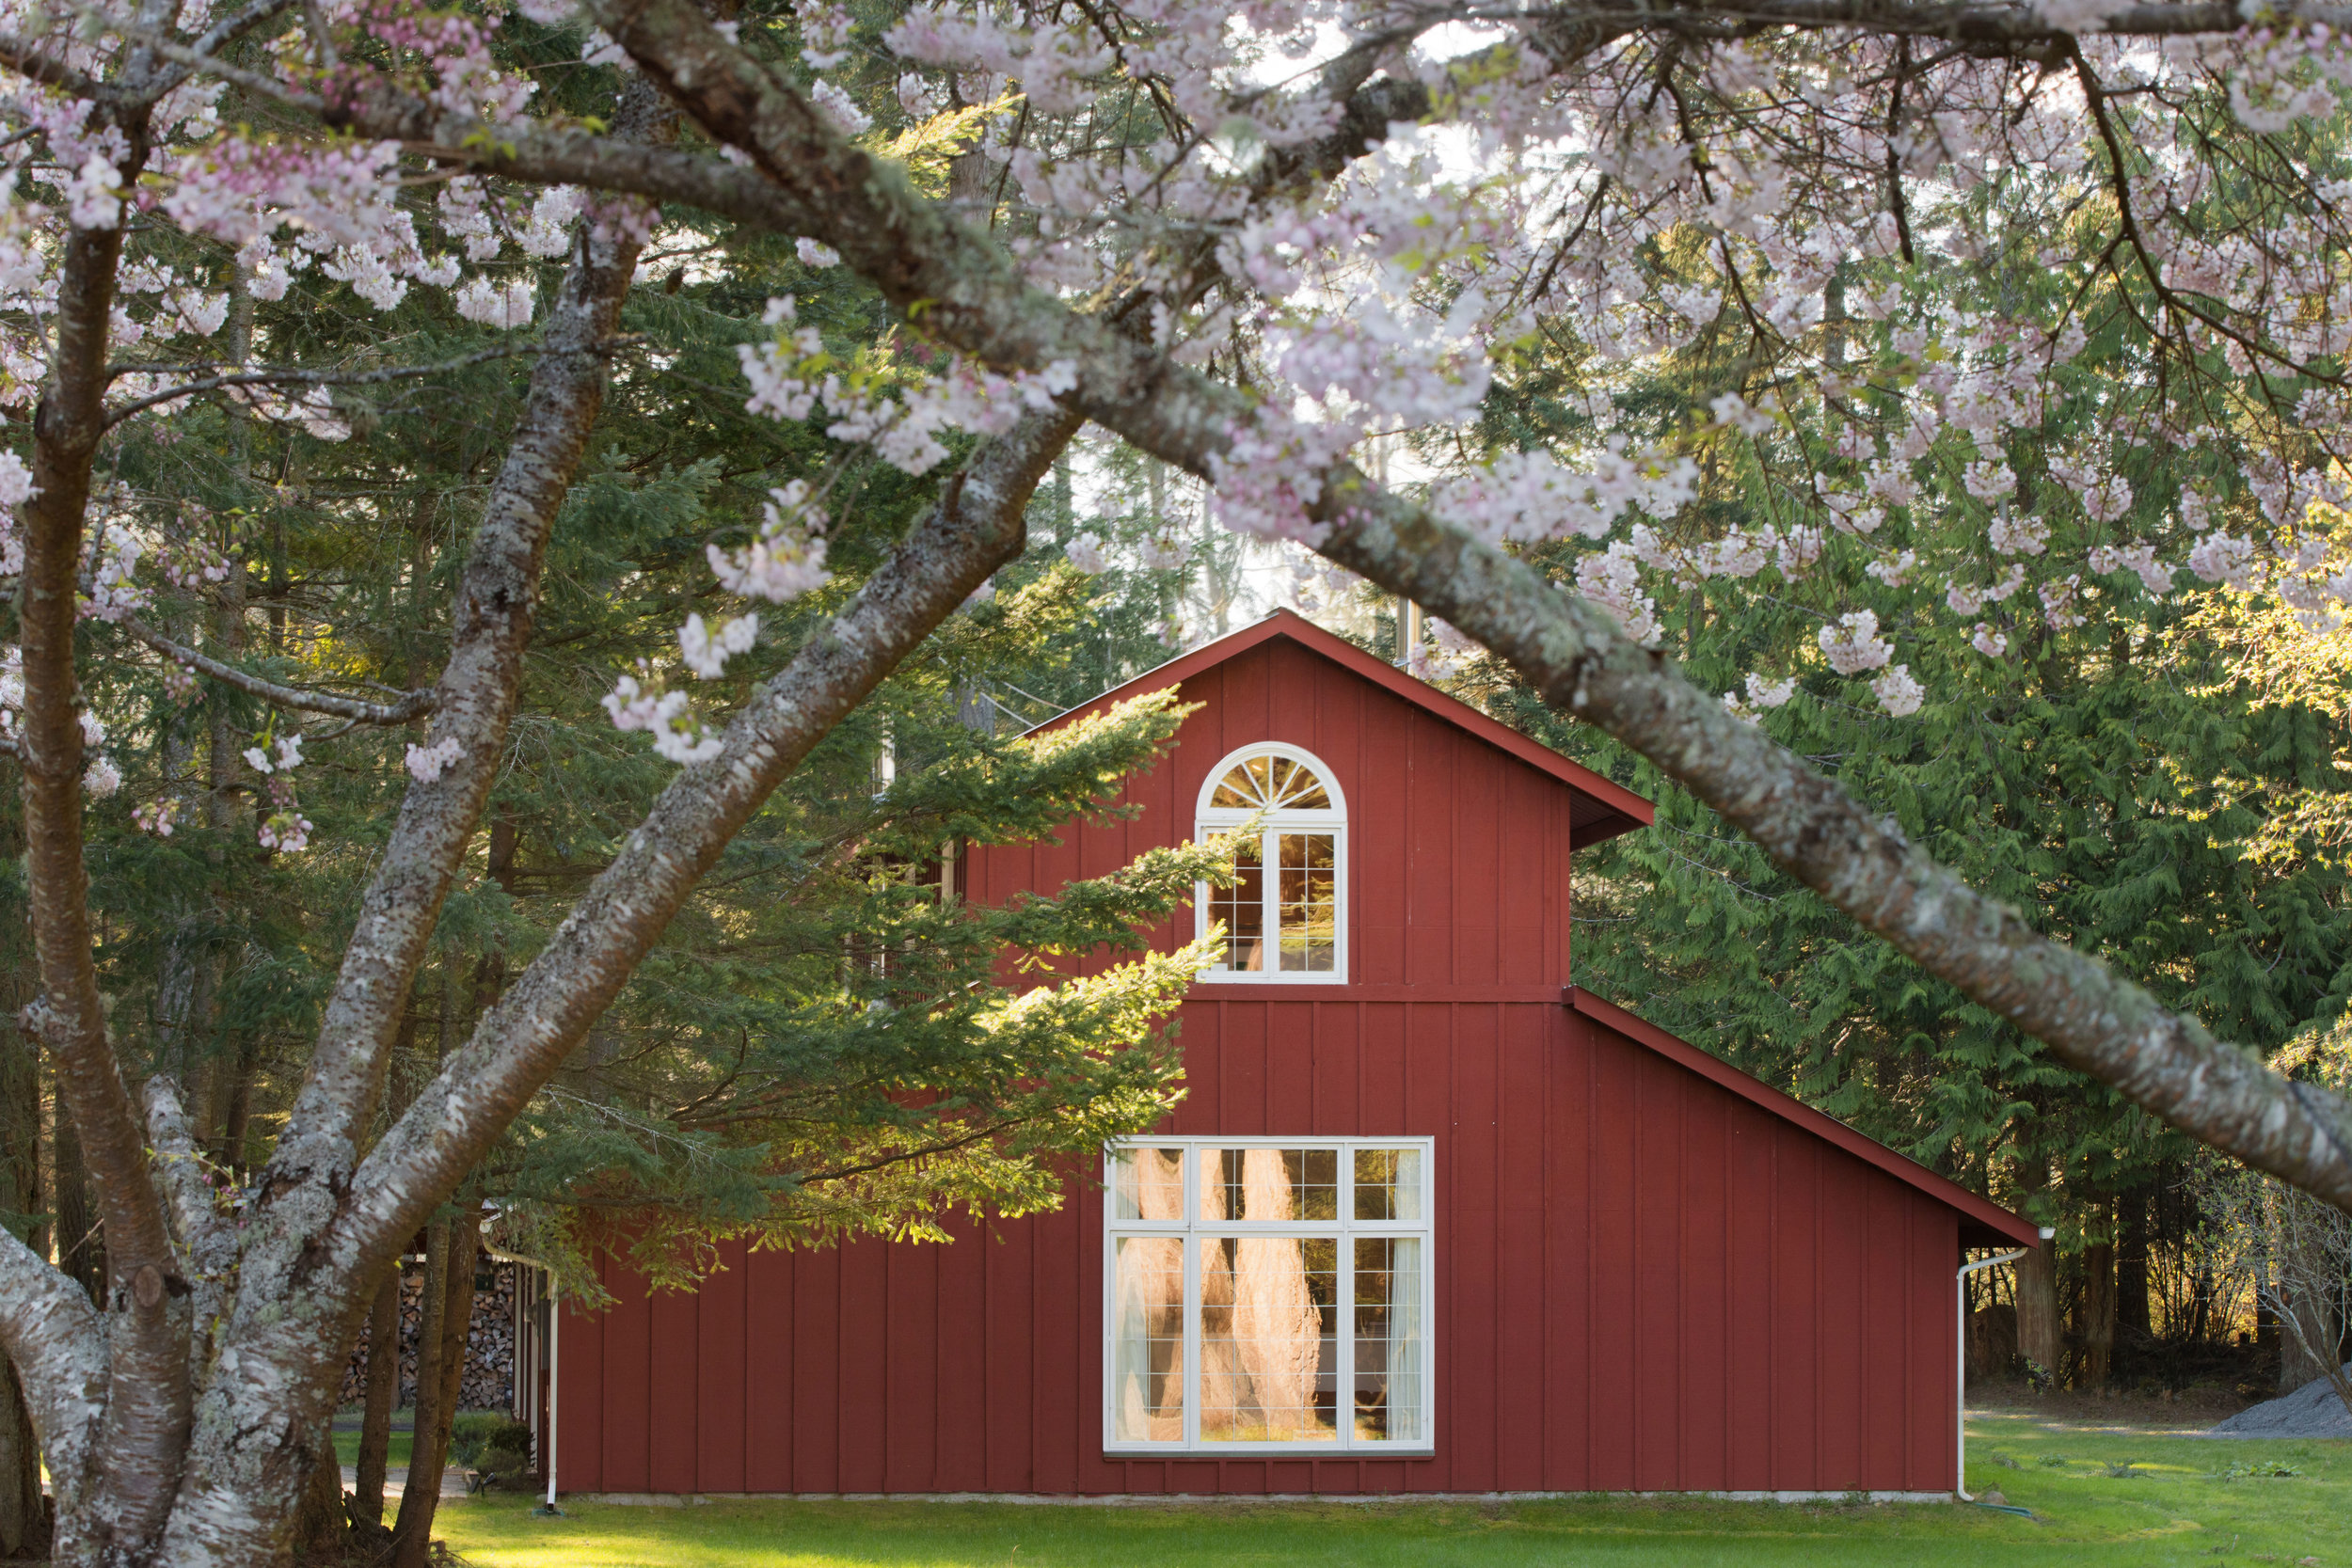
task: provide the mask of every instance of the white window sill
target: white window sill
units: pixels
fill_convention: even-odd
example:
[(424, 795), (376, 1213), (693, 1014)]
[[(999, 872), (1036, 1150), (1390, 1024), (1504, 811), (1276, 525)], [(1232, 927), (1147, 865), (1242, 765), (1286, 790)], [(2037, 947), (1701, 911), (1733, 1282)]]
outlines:
[(1103, 1453), (1106, 1459), (1176, 1459), (1200, 1457), (1227, 1459), (1255, 1455), (1284, 1458), (1317, 1457), (1339, 1459), (1392, 1458), (1436, 1458), (1435, 1446), (1401, 1444), (1391, 1446), (1366, 1442), (1346, 1448), (1335, 1443), (1268, 1443), (1203, 1444), (1190, 1447), (1170, 1444), (1105, 1446)]
[(1270, 986), (1311, 985), (1344, 986), (1349, 982), (1346, 974), (1325, 972), (1266, 972), (1204, 971), (1197, 974), (1195, 986)]

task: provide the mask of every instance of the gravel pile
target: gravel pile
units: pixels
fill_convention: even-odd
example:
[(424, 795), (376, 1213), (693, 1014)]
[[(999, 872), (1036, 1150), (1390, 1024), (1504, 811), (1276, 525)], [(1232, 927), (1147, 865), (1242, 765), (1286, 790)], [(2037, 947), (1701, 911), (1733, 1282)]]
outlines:
[(2352, 1416), (2327, 1378), (2315, 1378), (2296, 1391), (2251, 1407), (2215, 1425), (2205, 1435), (2233, 1438), (2352, 1438)]

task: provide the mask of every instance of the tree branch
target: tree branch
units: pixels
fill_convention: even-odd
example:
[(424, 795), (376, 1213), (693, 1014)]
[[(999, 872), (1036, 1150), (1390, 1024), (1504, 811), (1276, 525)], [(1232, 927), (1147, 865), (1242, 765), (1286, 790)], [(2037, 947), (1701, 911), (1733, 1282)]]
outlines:
[(586, 1034), (734, 835), (808, 752), (992, 573), (1019, 555), (1025, 540), (1024, 513), (1034, 489), (1083, 422), (1077, 415), (1058, 410), (1025, 415), (1010, 433), (981, 444), (920, 524), (835, 617), (818, 629), (786, 668), (763, 685), (727, 726), (719, 756), (680, 772), (544, 949), (354, 1175), (349, 1216), (335, 1237), (335, 1251), (353, 1256), (361, 1273), (395, 1246), (499, 1134)]
[[(1331, 528), (1321, 553), (1388, 589), (1424, 604), (1493, 650), (1564, 711), (1594, 722), (1658, 765), (1761, 845), (1776, 863), (1919, 963), (2155, 1115), (2248, 1163), (2352, 1211), (2352, 1107), (2329, 1093), (2287, 1082), (2092, 958), (2040, 935), (2014, 911), (1975, 893), (1846, 793), (1685, 680), (1665, 658), (1634, 645), (1603, 610), (1544, 580), (1521, 562), (1379, 488), (1345, 463), (1322, 475), (1318, 519)], [(1072, 403), (1141, 449), (1207, 480), (1250, 408), (1239, 395), (1032, 290), (987, 237), (918, 195), (896, 172), (847, 143), (803, 96), (732, 45), (684, 0), (589, 0), (599, 24), (713, 136), (750, 152), (759, 168), (823, 218), (816, 233), (904, 311), (922, 299), (925, 328), (956, 348), (993, 362), (1037, 368), (1069, 357), (1079, 369)], [(1883, 7), (1838, 7), (1846, 24), (1877, 24)], [(1830, 7), (1761, 8), (1774, 14)]]
[(345, 718), (357, 723), (386, 726), (404, 725), (434, 712), (437, 705), (437, 692), (426, 689), (409, 692), (392, 704), (376, 703), (282, 685), (222, 662), (156, 633), (135, 617), (126, 617), (119, 624), (132, 636), (178, 663), (280, 707)]
[(99, 1313), (79, 1283), (43, 1259), (11, 1232), (0, 1227), (0, 1347), (15, 1364), (50, 1477), (56, 1506), (60, 1513), (80, 1507), (90, 1484), (103, 1411), (106, 1408), (107, 1356)]
[[(221, 1214), (183, 1103), (183, 1087), (172, 1073), (159, 1072), (148, 1080), (143, 1092), (153, 1164), (178, 1230), (191, 1286), (195, 1333), (209, 1337), (237, 1271), (238, 1248), (235, 1232)], [(205, 1346), (198, 1346), (198, 1360), (209, 1360)]]
[[(430, 376), (503, 358), (550, 352), (546, 343), (521, 343), (487, 349), (432, 365), (394, 367), (349, 372), (273, 370), (223, 373), (178, 385), (135, 399), (110, 411), (106, 421), (109, 428), (152, 406), (215, 389), (241, 386), (281, 385), (323, 387), (377, 384)], [(128, 366), (110, 369), (109, 377), (139, 372), (144, 368)], [(596, 349), (609, 352), (612, 342), (596, 345)]]
[[(79, 561), (94, 457), (103, 434), (103, 372), (122, 237), (119, 227), (71, 230), (65, 245), (54, 317), (54, 350), (33, 420), (33, 497), (23, 510), (24, 561), (19, 599), (24, 691), (19, 739), (25, 836), (24, 871), (40, 990), (24, 1019), (56, 1058), (60, 1089), (82, 1137), (84, 1164), (96, 1180), (114, 1284), (103, 1445), (107, 1463), (87, 1513), (101, 1532), (124, 1544), (151, 1543), (169, 1508), (182, 1460), (191, 1403), (184, 1286), (146, 1160), (142, 1132), (110, 1041), (93, 962), (82, 822), (83, 746), (74, 646)], [(117, 116), (130, 150), (118, 161), (126, 183), (136, 180), (147, 152), (143, 119)]]
[[(372, 1117), (399, 1019), (444, 902), (481, 819), (518, 701), (547, 543), (600, 412), (609, 372), (603, 354), (629, 288), (640, 246), (619, 224), (603, 235), (591, 216), (576, 228), (574, 257), (547, 325), (544, 355), (460, 575), (450, 656), (432, 692), (432, 741), (455, 741), (460, 754), (432, 781), (413, 781), (358, 911), (305, 1078), (254, 1194), (225, 1341), (235, 1348), (244, 1376), (208, 1387), (200, 1402), (185, 1506), (175, 1512), (164, 1555), (261, 1560), (273, 1552), (273, 1531), (294, 1504), (300, 1477), (289, 1478), (279, 1435), (284, 1422), (315, 1423), (335, 1388), (334, 1366), (347, 1352), (371, 1290), (405, 1236), (390, 1239), (359, 1274), (339, 1275), (320, 1241), (349, 1198), (358, 1143)], [(625, 91), (614, 134), (642, 140), (672, 135), (677, 119), (657, 93), (639, 84)], [(433, 1199), (454, 1188), (460, 1169)]]

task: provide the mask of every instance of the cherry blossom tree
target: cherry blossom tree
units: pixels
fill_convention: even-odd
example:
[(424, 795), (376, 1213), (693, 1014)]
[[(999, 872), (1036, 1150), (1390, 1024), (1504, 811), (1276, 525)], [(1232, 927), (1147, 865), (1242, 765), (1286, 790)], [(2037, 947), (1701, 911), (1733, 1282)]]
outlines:
[[(2335, 524), (2347, 325), (2343, 11), (2115, 0), (1775, 0), (1560, 7), (1379, 0), (707, 9), (680, 0), (525, 0), (515, 13), (367, 0), (242, 7), (139, 3), (0, 8), (12, 191), (0, 217), (1, 354), (30, 436), (0, 467), (21, 614), (0, 700), (24, 785), (40, 997), (24, 1021), (53, 1057), (102, 1198), (115, 1291), (100, 1307), (23, 1244), (0, 1241), (0, 1339), (24, 1372), (72, 1562), (261, 1562), (280, 1554), (345, 1353), (389, 1261), (583, 1038), (732, 836), (832, 727), (1019, 549), (1027, 498), (1088, 420), (1210, 488), (1218, 518), (1408, 598), (1686, 784), (1799, 878), (1945, 980), (2188, 1133), (2340, 1207), (2352, 1207), (2352, 1106), (2282, 1076), (1965, 885), (1742, 717), (1821, 667), (1898, 719), (1934, 700), (1903, 656), (1916, 619), (1825, 605), (1814, 635), (1724, 695), (1678, 673), (1643, 589), (1658, 574), (1803, 577), (1826, 549), (1867, 552), (1877, 581), (1928, 585), (1988, 660), (2010, 656), (2017, 616), (2129, 618), (2130, 596), (2219, 583), (2329, 627), (2352, 587)], [(937, 483), (937, 499), (891, 557), (733, 714), (705, 711), (693, 690), (760, 638), (760, 610), (827, 584), (828, 488), (780, 483), (753, 537), (709, 542), (710, 607), (679, 627), (679, 661), (621, 677), (607, 710), (681, 770), (572, 913), (407, 1110), (368, 1142), (398, 1010), (481, 816), (518, 695), (544, 547), (605, 390), (618, 309), (646, 241), (689, 209), (865, 280), (899, 325), (855, 359), (838, 358), (779, 295), (741, 359), (747, 407)], [(170, 1073), (132, 1093), (91, 965), (83, 816), (119, 775), (85, 711), (77, 622), (123, 626), (141, 648), (294, 712), (381, 726), (430, 716), (292, 1113), (232, 1227), (197, 1169)], [(236, 333), (237, 305), (311, 267), (373, 303), (445, 289), (456, 313), (533, 355), (532, 390), (469, 546), (448, 657), (430, 688), (367, 700), (253, 677), (142, 619), (156, 574), (208, 571), (200, 551), (156, 554), (93, 478), (108, 433), (210, 393), (326, 440), (355, 436), (339, 387), (430, 369), (275, 361)], [(1591, 439), (1483, 452), (1454, 437), (1545, 345), (1578, 361)], [(1746, 369), (1663, 435), (1620, 403), (1653, 363), (1729, 316)], [(1743, 441), (1784, 501), (1771, 528), (1712, 536), (1688, 507), (1709, 449)], [(286, 736), (246, 759), (272, 794), (264, 845), (303, 853), (302, 745)], [(507, 245), (570, 266), (547, 306), (487, 265)], [(1401, 436), (1425, 471), (1379, 483), (1350, 454)], [(2150, 485), (2132, 447), (2205, 454)], [(1557, 581), (1530, 557), (1565, 540), (1587, 546)], [(2048, 422), (2059, 396), (2102, 416)]]

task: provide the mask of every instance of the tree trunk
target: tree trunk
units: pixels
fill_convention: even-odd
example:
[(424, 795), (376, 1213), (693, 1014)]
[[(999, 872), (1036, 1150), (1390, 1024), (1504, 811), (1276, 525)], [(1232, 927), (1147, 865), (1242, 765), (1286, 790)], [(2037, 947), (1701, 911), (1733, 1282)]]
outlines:
[(2117, 1359), (2122, 1371), (2153, 1341), (2149, 1276), (2149, 1231), (2146, 1195), (2136, 1191), (2119, 1199), (2120, 1227), (2117, 1252)]
[(2039, 1382), (2056, 1383), (2060, 1368), (2063, 1346), (2057, 1286), (2057, 1255), (2054, 1241), (2047, 1241), (2027, 1252), (2016, 1261), (2016, 1279), (2019, 1354), (2030, 1364), (2029, 1374)]
[(321, 1457), (312, 1468), (294, 1514), (292, 1547), (294, 1562), (304, 1564), (342, 1560), (348, 1542), (348, 1523), (343, 1504), (341, 1467), (334, 1448), (331, 1412), (319, 1428), (315, 1441)]
[(423, 1561), (423, 1541), (413, 1557), (406, 1547), (421, 1507), (420, 1470), (430, 1450), (430, 1434), (439, 1426), (440, 1369), (444, 1319), (449, 1289), (450, 1226), (437, 1220), (428, 1226), (421, 1289), (411, 1458), (394, 1527), (393, 1568), (413, 1568)]
[(2085, 1285), (2080, 1306), (2080, 1331), (2083, 1347), (2081, 1386), (2103, 1390), (2112, 1379), (2117, 1317), (2115, 1246), (2105, 1243), (2089, 1247), (2084, 1255)]
[[(28, 1038), (12, 1031), (0, 1037), (0, 1214), (13, 1217), (29, 1232), (32, 1216), (43, 1211), (40, 1160), (41, 1108), (40, 1063)], [(15, 1366), (0, 1354), (0, 1557), (48, 1555), (49, 1519), (40, 1482), (38, 1443)]]
[(24, 1557), (41, 1560), (49, 1555), (52, 1519), (40, 1481), (39, 1446), (15, 1367), (0, 1356), (0, 1558)]
[(2342, 1329), (2330, 1293), (2312, 1287), (2306, 1269), (2283, 1269), (2279, 1290), (2282, 1328), (2279, 1336), (2279, 1392), (2294, 1392), (2314, 1380), (2328, 1377), (2337, 1366), (2328, 1355), (2340, 1340)]
[[(441, 1233), (429, 1247), (425, 1323), (421, 1337), (418, 1399), (411, 1458), (396, 1524), (392, 1568), (424, 1568), (461, 1390), (473, 1292), (473, 1271), (479, 1241), (478, 1217), (469, 1209), (454, 1221), (435, 1227)], [(431, 1272), (431, 1259), (437, 1253), (442, 1264), (438, 1289)]]
[(82, 1286), (94, 1303), (104, 1299), (106, 1268), (103, 1239), (90, 1197), (81, 1156), (80, 1139), (63, 1094), (56, 1099), (54, 1212), (56, 1253), (61, 1270)]
[(377, 1294), (372, 1309), (368, 1331), (368, 1358), (363, 1418), (350, 1516), (354, 1531), (373, 1535), (383, 1528), (384, 1496), (392, 1414), (398, 1402), (401, 1355), (399, 1323), (403, 1271), (396, 1265)]

